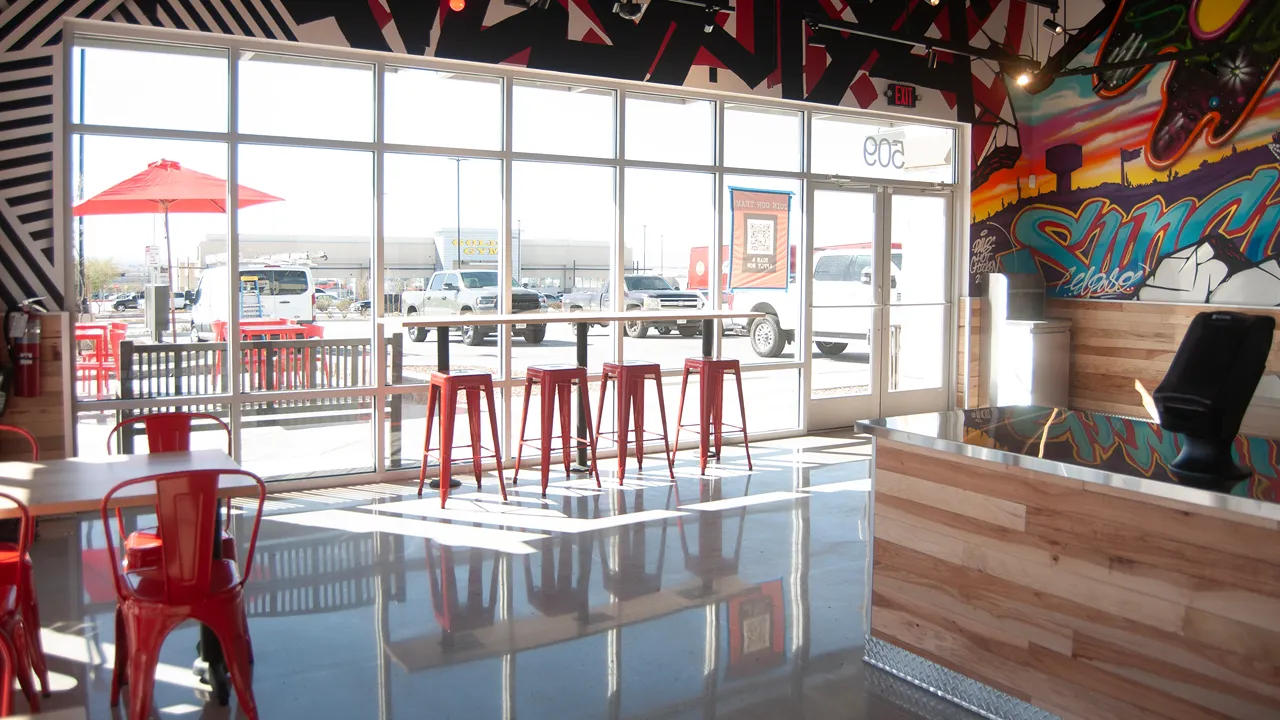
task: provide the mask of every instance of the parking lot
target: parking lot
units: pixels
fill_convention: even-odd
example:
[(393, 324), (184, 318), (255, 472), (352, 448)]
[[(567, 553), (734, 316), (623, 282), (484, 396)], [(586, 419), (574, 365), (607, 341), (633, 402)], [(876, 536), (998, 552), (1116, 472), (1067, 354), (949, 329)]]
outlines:
[[(815, 396), (865, 392), (871, 378), (867, 344), (855, 342), (839, 356), (815, 355), (813, 362), (813, 386)], [(523, 376), (529, 365), (571, 363), (575, 360), (574, 324), (550, 323), (543, 343), (531, 346), (518, 336), (512, 338), (512, 377)], [(701, 337), (684, 338), (673, 332), (665, 337), (652, 328), (645, 338), (623, 338), (627, 359), (657, 362), (665, 369), (680, 369), (685, 358), (701, 355)], [(451, 363), (455, 369), (471, 369), (500, 373), (498, 335), (491, 332), (479, 346), (466, 346), (455, 331), (451, 344)], [(426, 342), (417, 343), (403, 337), (405, 383), (424, 381), (436, 363), (436, 336), (432, 330)], [(795, 361), (797, 348), (793, 342), (777, 359), (763, 359), (754, 353), (747, 336), (730, 333), (722, 337), (721, 355), (738, 359), (746, 366)], [(372, 321), (353, 314), (344, 318), (333, 312), (331, 317), (318, 316), (316, 323), (324, 328), (326, 338), (365, 338), (372, 334)], [(601, 363), (615, 359), (613, 328), (592, 326), (589, 331), (589, 358), (592, 369), (597, 371)], [(130, 339), (144, 337), (141, 311), (116, 312), (95, 305), (97, 320), (125, 320), (131, 323)], [(190, 314), (179, 310), (176, 314), (179, 341), (184, 343), (190, 335)], [(399, 317), (387, 318), (389, 331), (398, 330)]]

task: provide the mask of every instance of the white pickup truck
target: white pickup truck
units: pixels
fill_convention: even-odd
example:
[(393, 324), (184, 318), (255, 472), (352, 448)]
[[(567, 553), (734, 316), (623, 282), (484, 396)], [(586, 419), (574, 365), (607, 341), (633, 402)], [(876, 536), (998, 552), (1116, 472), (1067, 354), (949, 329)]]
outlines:
[[(874, 304), (871, 277), (872, 251), (867, 248), (819, 251), (815, 258), (813, 286), (813, 338), (818, 351), (825, 355), (837, 355), (845, 351), (851, 341), (865, 341), (870, 334), (871, 308)], [(733, 309), (767, 313), (766, 317), (753, 320), (748, 331), (753, 351), (760, 357), (777, 358), (794, 339), (803, 317), (803, 309), (795, 295), (775, 290), (739, 290), (733, 292)], [(895, 249), (891, 258), (891, 287), (899, 299), (898, 279), (902, 260), (901, 252)]]
[[(426, 284), (426, 290), (402, 292), (401, 305), (406, 316), (479, 315), (496, 314), (501, 290), (498, 271), (491, 270), (465, 270), (436, 272)], [(511, 313), (544, 313), (547, 309), (546, 301), (539, 293), (523, 288), (511, 281)], [(497, 331), (493, 325), (467, 325), (462, 327), (463, 342), (467, 345), (480, 345), (487, 335)], [(515, 325), (512, 330), (530, 344), (540, 344), (545, 337), (546, 324)], [(411, 342), (424, 342), (427, 338), (427, 328), (410, 328), (408, 332)]]

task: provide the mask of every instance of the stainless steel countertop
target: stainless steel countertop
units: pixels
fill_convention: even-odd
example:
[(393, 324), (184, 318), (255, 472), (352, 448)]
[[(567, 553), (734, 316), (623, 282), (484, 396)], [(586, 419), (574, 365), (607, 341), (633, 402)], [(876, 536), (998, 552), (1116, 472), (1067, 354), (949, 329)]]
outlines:
[[(1280, 441), (1251, 437), (1237, 437), (1237, 458), (1243, 466), (1253, 468), (1255, 476), (1224, 492), (1180, 485), (1167, 468), (1181, 448), (1181, 439), (1150, 421), (1084, 411), (1071, 411), (1032, 406), (1019, 406), (921, 414), (857, 422), (858, 430), (885, 439), (1169, 499), (1280, 521), (1280, 508), (1276, 494), (1280, 487), (1280, 469), (1275, 465)], [(1041, 434), (1048, 433), (1041, 458)]]

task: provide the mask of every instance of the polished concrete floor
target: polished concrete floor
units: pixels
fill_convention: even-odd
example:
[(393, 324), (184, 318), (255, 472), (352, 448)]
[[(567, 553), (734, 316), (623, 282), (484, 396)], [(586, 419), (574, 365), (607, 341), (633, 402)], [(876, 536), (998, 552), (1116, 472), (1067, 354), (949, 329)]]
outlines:
[[(890, 720), (971, 716), (861, 662), (867, 603), (870, 440), (836, 435), (757, 444), (749, 472), (740, 447), (727, 448), (723, 461), (700, 477), (693, 453), (682, 453), (672, 483), (660, 456), (648, 457), (643, 474), (631, 469), (619, 488), (612, 460), (602, 460), (604, 488), (555, 473), (545, 501), (527, 470), (505, 504), (491, 475), (479, 493), (472, 484), (455, 491), (443, 512), (434, 493), (421, 500), (403, 483), (273, 495), (268, 504), (247, 596), (255, 653), (254, 690), (262, 718), (864, 718)], [(34, 550), (46, 651), (55, 674), (46, 709), (84, 707), (89, 718), (124, 717), (108, 708), (114, 599), (100, 522), (87, 519), (45, 522)], [(171, 635), (163, 650), (155, 703), (163, 718), (228, 718), (239, 714), (211, 702), (191, 670), (198, 628), (188, 624)], [(236, 537), (248, 539), (248, 515), (239, 514)]]

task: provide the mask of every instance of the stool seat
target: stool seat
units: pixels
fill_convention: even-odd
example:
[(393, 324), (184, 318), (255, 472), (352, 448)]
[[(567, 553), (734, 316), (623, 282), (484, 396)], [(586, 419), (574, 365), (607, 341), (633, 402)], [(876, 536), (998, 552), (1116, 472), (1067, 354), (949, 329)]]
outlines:
[(492, 387), (492, 375), (486, 372), (478, 371), (465, 371), (453, 373), (447, 373), (432, 371), (429, 382), (444, 387), (449, 386), (457, 388), (470, 387)]
[[(689, 378), (696, 375), (700, 380), (699, 405), (699, 441), (700, 473), (705, 474), (713, 432), (715, 457), (720, 457), (725, 426), (741, 432), (749, 470), (753, 470), (745, 417), (745, 401), (742, 384), (740, 362), (736, 359), (696, 357), (686, 359), (683, 366), (681, 397), (678, 413), (675, 444), (678, 449), (678, 436), (684, 427), (683, 412)], [(723, 420), (724, 383), (727, 375), (733, 375), (736, 383), (740, 408), (741, 426), (727, 425)]]
[[(619, 485), (623, 484), (629, 438), (631, 431), (629, 423), (633, 417), (635, 421), (634, 434), (637, 467), (643, 470), (644, 438), (646, 434), (655, 438), (660, 434), (644, 431), (644, 380), (651, 379), (655, 382), (662, 428), (661, 436), (664, 446), (670, 477), (674, 480), (674, 460), (671, 446), (668, 440), (667, 425), (660, 364), (646, 361), (627, 361), (623, 362), (607, 362), (603, 365), (599, 404), (597, 415), (596, 440), (613, 434), (618, 450), (618, 477)], [(601, 433), (603, 419), (605, 398), (611, 380), (616, 383), (616, 430), (611, 433)]]
[[(541, 385), (540, 406), (541, 437), (536, 439), (540, 449), (542, 495), (545, 499), (548, 488), (553, 435), (553, 423), (556, 408), (559, 404), (561, 435), (561, 450), (566, 478), (569, 478), (571, 449), (574, 441), (585, 443), (590, 452), (590, 463), (598, 488), (600, 484), (598, 465), (595, 452), (596, 441), (592, 426), (586, 389), (588, 380), (587, 369), (574, 365), (542, 365), (528, 367), (526, 374), (523, 409), (520, 427), (520, 437), (512, 483), (517, 484), (525, 445), (533, 441), (526, 439), (526, 429), (533, 388)], [(585, 420), (587, 438), (575, 437), (570, 430), (571, 393), (576, 382), (580, 388), (580, 410)]]
[[(426, 472), (431, 454), (431, 440), (437, 407), (440, 414), (440, 488), (441, 508), (445, 507), (451, 482), (451, 466), (457, 460), (453, 457), (454, 435), (458, 393), (464, 393), (466, 398), (467, 417), (470, 434), (471, 461), (477, 487), (481, 488), (481, 459), (489, 457), (495, 458), (502, 499), (507, 500), (504, 478), (492, 376), (488, 373), (475, 371), (452, 373), (437, 372), (431, 372), (428, 393), (427, 424), (418, 494), (422, 495), (426, 481)], [(481, 443), (481, 395), (485, 396), (488, 408), (493, 449), (492, 453), (484, 453)]]

